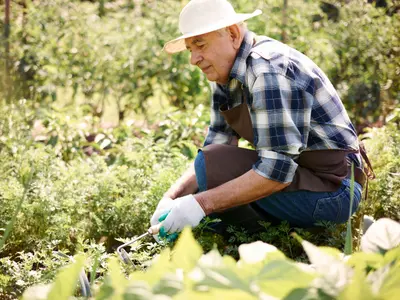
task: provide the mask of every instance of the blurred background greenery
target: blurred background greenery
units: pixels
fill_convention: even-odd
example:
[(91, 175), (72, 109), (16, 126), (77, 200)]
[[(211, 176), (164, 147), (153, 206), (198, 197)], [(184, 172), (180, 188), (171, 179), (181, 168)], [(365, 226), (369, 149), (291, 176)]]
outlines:
[[(150, 115), (171, 106), (186, 109), (208, 102), (208, 86), (202, 74), (188, 63), (188, 52), (171, 56), (162, 51), (163, 43), (179, 35), (177, 22), (180, 9), (189, 1), (165, 0), (75, 1), (47, 0), (38, 1), (20, 0), (11, 4), (10, 33), (8, 39), (3, 33), (0, 87), (1, 94), (10, 102), (24, 97), (34, 106), (55, 106), (64, 108), (70, 105), (78, 106), (82, 113), (100, 117), (116, 126), (133, 113)], [(248, 21), (249, 28), (257, 33), (283, 41), (308, 55), (326, 72), (339, 92), (350, 114), (360, 131), (366, 126), (385, 123), (385, 119), (400, 102), (400, 32), (399, 1), (376, 1), (354, 0), (330, 1), (284, 0), (233, 0), (232, 5), (240, 12), (249, 12), (260, 7), (264, 14)], [(1, 10), (3, 15), (6, 1), (2, 0)], [(5, 33), (5, 24), (3, 19), (0, 25)]]
[[(1, 18), (0, 71), (0, 299), (16, 299), (25, 288), (39, 282), (49, 282), (60, 265), (67, 263), (54, 255), (53, 250), (73, 255), (81, 250), (100, 258), (101, 266), (95, 280), (102, 279), (106, 259), (124, 239), (143, 233), (147, 229), (149, 217), (162, 194), (194, 157), (202, 143), (209, 119), (209, 86), (201, 72), (189, 64), (188, 52), (170, 56), (161, 50), (165, 42), (178, 36), (178, 18), (180, 10), (188, 1), (168, 0), (64, 1), (60, 0), (18, 1), (0, 0), (0, 15), (7, 16), (7, 4), (11, 4), (9, 18)], [(299, 0), (232, 0), (237, 12), (250, 12), (258, 8), (263, 10), (263, 15), (248, 21), (248, 28), (261, 35), (267, 35), (291, 45), (310, 57), (326, 72), (337, 89), (370, 154), (378, 178), (371, 182), (368, 199), (354, 218), (355, 248), (359, 241), (362, 216), (366, 212), (376, 218), (387, 217), (400, 221), (400, 1), (329, 0), (323, 1)], [(291, 258), (302, 261), (305, 256), (301, 249), (289, 236), (291, 229), (285, 224), (278, 229), (268, 228), (262, 235), (253, 237), (241, 231), (233, 230), (231, 240), (222, 242), (214, 237), (197, 236), (204, 249), (209, 249), (217, 242), (221, 251), (235, 255), (238, 244), (260, 239), (278, 246)], [(301, 231), (302, 236), (316, 243), (341, 248), (344, 244), (345, 227), (327, 225), (328, 234), (316, 235)], [(130, 253), (139, 265), (159, 250), (152, 244), (140, 252)]]

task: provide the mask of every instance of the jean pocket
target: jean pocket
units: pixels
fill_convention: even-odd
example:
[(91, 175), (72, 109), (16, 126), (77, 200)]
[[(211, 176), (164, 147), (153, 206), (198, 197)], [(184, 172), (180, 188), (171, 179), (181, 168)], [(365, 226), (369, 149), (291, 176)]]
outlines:
[(340, 223), (345, 222), (346, 218), (343, 214), (348, 209), (343, 210), (343, 203), (349, 202), (345, 200), (349, 196), (345, 188), (343, 190), (336, 194), (329, 197), (322, 198), (317, 200), (315, 208), (313, 213), (313, 217), (315, 221), (328, 221), (336, 223)]

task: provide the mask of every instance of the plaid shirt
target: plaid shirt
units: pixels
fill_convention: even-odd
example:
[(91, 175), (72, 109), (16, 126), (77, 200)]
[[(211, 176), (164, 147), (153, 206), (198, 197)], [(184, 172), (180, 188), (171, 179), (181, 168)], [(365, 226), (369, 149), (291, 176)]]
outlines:
[[(259, 161), (253, 165), (253, 170), (262, 176), (272, 180), (284, 183), (291, 183), (297, 167), (296, 159), (302, 151), (333, 149), (358, 150), (359, 146), (356, 132), (336, 91), (327, 77), (309, 58), (294, 49), (271, 38), (255, 36), (252, 32), (247, 32), (242, 43), (230, 74), (230, 79), (227, 85), (212, 84), (213, 93), (212, 99), (211, 122), (204, 145), (213, 144), (229, 144), (236, 133), (229, 126), (219, 111), (220, 105), (227, 104), (229, 109), (241, 104), (246, 98), (253, 126), (254, 138), (253, 144), (259, 155)], [(349, 159), (355, 162), (355, 166), (361, 166), (361, 160), (359, 154), (350, 154)], [(255, 38), (256, 44), (252, 45)]]

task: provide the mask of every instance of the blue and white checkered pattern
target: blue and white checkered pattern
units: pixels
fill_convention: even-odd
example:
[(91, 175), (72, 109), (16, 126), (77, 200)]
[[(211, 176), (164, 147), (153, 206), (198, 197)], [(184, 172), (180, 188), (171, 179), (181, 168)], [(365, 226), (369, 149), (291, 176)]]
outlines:
[[(230, 74), (230, 82), (226, 85), (212, 84), (213, 91), (211, 117), (211, 123), (204, 145), (213, 144), (229, 144), (235, 134), (218, 110), (222, 104), (227, 104), (229, 109), (241, 104), (246, 98), (253, 126), (254, 138), (253, 143), (259, 155), (259, 161), (252, 167), (257, 173), (269, 179), (284, 183), (291, 183), (297, 167), (296, 158), (303, 151), (334, 149), (343, 150), (358, 150), (359, 146), (356, 132), (336, 91), (325, 74), (307, 57), (294, 49), (271, 38), (255, 36), (251, 31), (246, 34)], [(357, 166), (361, 166), (361, 157), (357, 154), (350, 156)], [(255, 39), (256, 44), (252, 46)]]

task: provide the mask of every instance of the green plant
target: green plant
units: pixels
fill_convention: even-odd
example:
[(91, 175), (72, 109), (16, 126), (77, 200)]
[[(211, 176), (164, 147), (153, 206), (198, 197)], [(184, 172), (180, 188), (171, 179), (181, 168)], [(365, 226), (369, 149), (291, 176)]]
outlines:
[[(197, 244), (188, 228), (183, 231), (173, 251), (166, 249), (156, 258), (146, 272), (138, 271), (131, 273), (128, 279), (122, 275), (121, 270), (115, 258), (109, 261), (109, 273), (95, 295), (96, 299), (104, 299), (128, 297), (141, 297), (141, 299), (158, 299), (164, 297), (170, 297), (176, 299), (199, 299), (236, 297), (242, 299), (263, 299), (270, 297), (281, 299), (393, 299), (399, 291), (400, 275), (400, 224), (388, 219), (382, 219), (373, 225), (364, 237), (362, 245), (364, 251), (345, 257), (337, 249), (326, 247), (318, 247), (298, 237), (312, 264), (297, 263), (287, 258), (274, 246), (260, 242), (244, 244), (239, 247), (240, 258), (238, 262), (228, 256), (221, 256), (216, 249), (204, 255), (201, 247)], [(77, 280), (77, 271), (83, 264), (78, 262), (68, 269), (64, 270), (48, 288), (48, 295), (71, 296)], [(26, 291), (23, 299), (35, 299), (30, 291)], [(59, 294), (55, 291), (59, 291), (62, 285), (71, 292)], [(61, 284), (61, 278), (69, 279)]]
[(376, 218), (380, 218), (384, 216), (389, 217), (400, 222), (400, 176), (399, 172), (400, 168), (400, 136), (399, 132), (400, 128), (399, 124), (394, 120), (381, 128), (370, 128), (364, 136), (364, 142), (373, 167), (376, 175), (376, 179), (370, 181), (369, 186), (367, 203), (364, 204), (366, 213)]
[[(40, 134), (43, 138), (36, 140), (34, 123), (42, 118), (48, 121), (49, 115), (40, 110), (38, 114), (33, 113), (26, 101), (9, 105), (1, 105), (0, 110), (0, 240), (1, 244), (0, 255), (0, 298), (7, 297), (16, 298), (29, 286), (40, 283), (46, 283), (53, 278), (55, 272), (65, 261), (53, 255), (51, 251), (62, 252), (71, 255), (80, 251), (91, 252), (96, 244), (102, 244), (104, 249), (91, 278), (93, 283), (102, 278), (107, 252), (113, 252), (121, 237), (127, 238), (141, 233), (147, 229), (151, 213), (164, 192), (186, 167), (187, 159), (179, 150), (169, 152), (165, 151), (166, 145), (161, 141), (155, 142), (152, 134), (147, 133), (139, 138), (135, 136), (135, 128), (104, 131), (108, 135), (94, 142), (100, 146), (107, 137), (112, 142), (111, 146), (89, 155), (82, 152), (83, 147), (88, 145), (84, 139), (76, 140), (77, 155), (66, 156), (62, 153), (71, 153), (70, 136), (86, 136), (79, 127), (74, 125), (79, 121), (74, 114), (69, 119), (60, 117), (57, 113), (51, 115), (51, 120)], [(153, 252), (146, 248), (135, 259), (141, 262), (148, 258)], [(55, 144), (47, 143), (50, 137), (55, 135), (63, 136), (63, 140)], [(63, 128), (67, 120), (68, 129)], [(110, 161), (111, 153), (114, 158)]]

